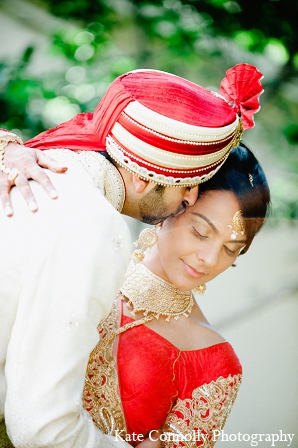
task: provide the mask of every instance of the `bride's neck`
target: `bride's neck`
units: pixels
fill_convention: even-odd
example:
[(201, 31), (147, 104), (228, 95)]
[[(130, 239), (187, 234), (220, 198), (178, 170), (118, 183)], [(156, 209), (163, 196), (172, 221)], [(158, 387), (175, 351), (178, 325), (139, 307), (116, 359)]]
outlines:
[(169, 280), (167, 275), (163, 268), (159, 254), (158, 247), (156, 243), (151, 249), (146, 251), (145, 253), (145, 257), (143, 261), (143, 263), (147, 269), (149, 269), (152, 273), (165, 280), (169, 282), (171, 280)]

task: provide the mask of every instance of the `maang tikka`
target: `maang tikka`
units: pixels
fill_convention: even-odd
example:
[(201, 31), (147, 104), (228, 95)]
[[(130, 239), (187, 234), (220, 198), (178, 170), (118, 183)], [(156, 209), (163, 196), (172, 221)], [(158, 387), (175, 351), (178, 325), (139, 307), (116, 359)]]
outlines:
[(241, 235), (245, 235), (245, 231), (244, 222), (241, 210), (238, 210), (233, 216), (231, 224), (228, 225), (228, 228), (232, 229), (232, 232), (230, 236), (231, 240), (236, 240), (237, 237), (240, 231)]

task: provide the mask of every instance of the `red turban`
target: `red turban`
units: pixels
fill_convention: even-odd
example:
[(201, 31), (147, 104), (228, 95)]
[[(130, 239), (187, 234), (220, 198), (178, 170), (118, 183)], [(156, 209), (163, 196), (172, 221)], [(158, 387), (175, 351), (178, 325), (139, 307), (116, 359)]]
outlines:
[(239, 64), (227, 71), (226, 78), (222, 81), (219, 95), (196, 84), (175, 75), (155, 70), (138, 70), (127, 73), (117, 78), (111, 85), (93, 113), (78, 114), (74, 118), (51, 129), (26, 142), (26, 146), (44, 149), (61, 147), (76, 150), (107, 151), (116, 162), (132, 172), (147, 180), (151, 180), (164, 185), (178, 185), (191, 186), (205, 181), (215, 173), (226, 159), (232, 148), (238, 145), (243, 131), (253, 126), (252, 115), (259, 110), (259, 96), (263, 89), (260, 82), (262, 75), (255, 67), (247, 64)]

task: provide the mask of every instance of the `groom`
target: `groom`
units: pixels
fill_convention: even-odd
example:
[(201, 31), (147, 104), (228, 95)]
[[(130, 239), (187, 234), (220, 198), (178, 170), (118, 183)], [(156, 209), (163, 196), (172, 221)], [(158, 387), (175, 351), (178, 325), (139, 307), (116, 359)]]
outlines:
[[(0, 411), (4, 414), (9, 435), (15, 447), (57, 447), (90, 448), (110, 446), (110, 442), (121, 445), (110, 436), (104, 437), (81, 406), (81, 398), (86, 368), (90, 353), (98, 341), (97, 325), (108, 313), (124, 277), (125, 269), (129, 259), (131, 246), (128, 229), (118, 212), (151, 224), (155, 224), (195, 203), (198, 193), (198, 184), (214, 175), (224, 162), (232, 148), (238, 145), (242, 132), (242, 124), (234, 108), (230, 103), (197, 85), (176, 76), (152, 70), (140, 70), (123, 75), (114, 81), (93, 114), (86, 113), (43, 133), (26, 143), (29, 148), (48, 149), (55, 162), (33, 150), (24, 151), (24, 163), (41, 157), (41, 165), (57, 171), (63, 171), (63, 166), (68, 165), (68, 172), (62, 176), (49, 171), (50, 182), (34, 165), (24, 170), (18, 158), (23, 146), (12, 142), (14, 136), (3, 131), (0, 135), (3, 151), (0, 194), (6, 207), (6, 215), (12, 215), (8, 194), (12, 181), (6, 180), (4, 173), (8, 174), (15, 168), (20, 172), (14, 181), (29, 202), (32, 212), (36, 207), (34, 196), (38, 200), (39, 210), (37, 214), (27, 213), (18, 189), (11, 190), (12, 201), (16, 208), (15, 216), (9, 220), (4, 214), (0, 215), (1, 234), (0, 297), (1, 316), (0, 321)], [(32, 182), (28, 190), (27, 177), (41, 181), (54, 198), (52, 180), (58, 188), (59, 200), (51, 201), (44, 197), (39, 184)]]

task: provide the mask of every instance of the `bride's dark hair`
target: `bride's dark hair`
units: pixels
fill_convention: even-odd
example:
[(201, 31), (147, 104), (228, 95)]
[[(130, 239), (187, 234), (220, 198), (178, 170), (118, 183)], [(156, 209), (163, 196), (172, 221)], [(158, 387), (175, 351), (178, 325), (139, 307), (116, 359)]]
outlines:
[(270, 210), (270, 192), (266, 177), (262, 168), (253, 153), (241, 142), (240, 145), (232, 150), (226, 161), (217, 173), (209, 180), (200, 185), (199, 197), (213, 190), (226, 191), (230, 191), (234, 193), (239, 202), (243, 217), (245, 220), (245, 226), (247, 243), (241, 254), (246, 253), (253, 239), (263, 225)]

